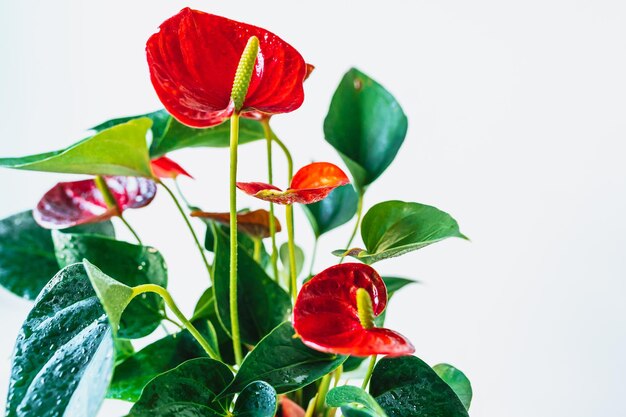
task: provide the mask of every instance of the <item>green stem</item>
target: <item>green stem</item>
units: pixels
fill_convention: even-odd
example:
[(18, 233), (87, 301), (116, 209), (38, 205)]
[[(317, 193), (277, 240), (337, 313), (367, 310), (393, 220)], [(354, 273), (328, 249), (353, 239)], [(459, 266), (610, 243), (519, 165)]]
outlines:
[(173, 179), (176, 190), (181, 199), (185, 205), (189, 210), (193, 210), (196, 208), (192, 205), (191, 205), (184, 195), (184, 194), (177, 179)]
[(317, 398), (314, 415), (318, 415), (322, 413), (324, 409), (325, 405), (326, 395), (330, 386), (332, 379), (332, 373), (327, 374), (321, 379), (319, 388), (318, 389)]
[(124, 224), (134, 237), (140, 245), (143, 245), (141, 240), (137, 233), (134, 229), (127, 221), (123, 216), (121, 213), (118, 216), (118, 217)]
[(305, 413), (305, 417), (313, 417), (315, 409), (315, 404), (316, 406), (317, 402), (318, 395), (316, 394), (309, 402), (308, 406)]
[(377, 355), (372, 355), (370, 358), (368, 369), (361, 387), (364, 391), (365, 390), (370, 380), (376, 363), (377, 357)]
[(94, 179), (97, 188), (100, 192), (102, 196), (105, 203), (109, 209), (113, 209), (116, 216), (121, 220), (131, 233), (140, 245), (142, 245), (142, 242), (135, 230), (131, 226), (122, 215), (122, 211), (119, 206), (113, 194), (107, 184), (103, 176), (97, 175)]
[(167, 290), (155, 284), (143, 284), (133, 288), (132, 298), (145, 293), (155, 293), (162, 297), (167, 305), (173, 313), (183, 325), (192, 335), (198, 342), (210, 358), (217, 360), (221, 360), (220, 356), (214, 351), (206, 340), (195, 327), (184, 315), (177, 306)]
[[(364, 192), (359, 191), (358, 201), (357, 205), (356, 222), (354, 228), (346, 246), (346, 251), (351, 250), (351, 245), (357, 233), (360, 223), (362, 215)], [(340, 264), (345, 260), (345, 255), (341, 257), (339, 262)]]
[(197, 236), (185, 212), (177, 198), (170, 188), (165, 185), (162, 181), (158, 180), (158, 182), (166, 191), (170, 196), (174, 202), (179, 212), (183, 218), (192, 236), (196, 246), (201, 256), (203, 262), (208, 272), (211, 282), (213, 282), (213, 271), (211, 266), (207, 259), (205, 254), (204, 249)]
[(310, 267), (309, 273), (309, 277), (313, 275), (314, 266), (317, 253), (319, 239), (316, 235), (314, 242), (314, 243), (312, 251)]
[(235, 113), (231, 116), (230, 135), (230, 181), (229, 185), (230, 191), (230, 261), (229, 296), (230, 305), (231, 335), (233, 344), (235, 360), (237, 365), (241, 364), (242, 360), (238, 311), (237, 286), (237, 217), (236, 187), (237, 165), (237, 154), (239, 134), (239, 114)]
[[(272, 249), (271, 257), (271, 261), (274, 278), (277, 283), (279, 280), (278, 265), (278, 250), (276, 242), (276, 227), (274, 213), (274, 204), (270, 201), (269, 206), (270, 217), (269, 224)], [(272, 149), (272, 136), (269, 124), (269, 119), (266, 118), (261, 121), (266, 139), (267, 151), (268, 181), (270, 185), (273, 183), (273, 172)]]
[(254, 249), (253, 250), (253, 258), (255, 262), (260, 263), (261, 259), (261, 254), (262, 240), (259, 238), (253, 238)]

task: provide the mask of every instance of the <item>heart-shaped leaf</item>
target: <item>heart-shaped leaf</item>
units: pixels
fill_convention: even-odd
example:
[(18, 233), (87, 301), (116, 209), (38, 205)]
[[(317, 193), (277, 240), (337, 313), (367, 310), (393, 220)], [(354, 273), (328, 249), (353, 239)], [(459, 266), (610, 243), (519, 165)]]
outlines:
[[(134, 402), (138, 401), (144, 388), (152, 379), (161, 374), (171, 370), (191, 359), (206, 357), (206, 353), (189, 332), (184, 331), (170, 335), (158, 340), (132, 355), (116, 366), (113, 379), (106, 397), (110, 398)], [(192, 323), (202, 334), (206, 333), (207, 328), (205, 322), (199, 320)]]
[(220, 396), (237, 393), (244, 387), (255, 380), (262, 380), (272, 385), (279, 394), (290, 392), (301, 388), (317, 380), (337, 368), (345, 361), (346, 357), (338, 355), (328, 354), (311, 349), (304, 345), (296, 335), (291, 323), (285, 322), (280, 325), (258, 343), (254, 350), (246, 356), (233, 382)]
[(378, 417), (387, 417), (387, 415), (377, 402), (364, 390), (354, 386), (346, 385), (337, 387), (329, 391), (326, 396), (326, 403), (332, 407), (341, 407), (342, 413), (345, 417), (359, 416)]
[[(291, 310), (291, 301), (289, 295), (273, 280), (266, 273), (245, 250), (238, 248), (238, 286), (237, 293), (241, 338), (242, 342), (254, 345), (258, 342), (273, 329), (289, 317)], [(230, 314), (229, 287), (230, 289), (229, 274), (230, 255), (229, 250), (229, 239), (220, 228), (214, 228), (217, 232), (216, 236), (214, 272), (214, 289), (218, 315), (224, 329), (230, 334), (231, 325)]]
[(146, 141), (146, 134), (153, 122), (148, 118), (137, 118), (102, 131), (63, 150), (17, 158), (0, 158), (0, 166), (17, 169), (51, 172), (98, 175), (152, 177), (152, 173)]
[[(36, 223), (33, 217), (32, 211), (25, 211), (0, 220), (0, 285), (19, 296), (33, 300), (50, 279), (60, 268), (55, 256), (55, 252), (50, 230), (43, 228)], [(82, 233), (99, 234), (114, 237), (114, 231), (113, 226), (109, 220), (105, 222), (79, 226), (71, 229), (65, 229), (76, 233)]]
[(433, 417), (468, 417), (466, 409), (452, 389), (425, 363), (416, 357), (412, 356), (395, 358), (383, 358), (377, 364), (372, 375), (369, 390), (371, 394), (390, 417), (421, 417), (427, 415)]
[[(371, 264), (388, 258), (400, 256), (406, 253), (417, 250), (429, 245), (451, 237), (467, 238), (460, 232), (458, 224), (450, 215), (434, 207), (417, 203), (411, 203), (399, 201), (387, 201), (374, 205), (364, 216), (361, 226), (361, 234), (367, 250), (355, 249), (348, 250), (348, 255), (356, 258), (367, 264)], [(341, 255), (345, 251), (339, 251)]]
[[(114, 240), (106, 237), (81, 234), (64, 233), (55, 231), (53, 235), (54, 244), (59, 264), (63, 266), (87, 259), (108, 276), (130, 287), (149, 283), (167, 287), (167, 268), (161, 254), (154, 248)], [(139, 338), (147, 335), (156, 329), (163, 317), (164, 304), (162, 299), (156, 294), (146, 294), (146, 296), (137, 297), (129, 304), (121, 318), (121, 324), (118, 335), (123, 338)]]
[(443, 363), (434, 366), (433, 369), (442, 380), (444, 380), (457, 395), (467, 411), (470, 407), (472, 396), (472, 389), (470, 381), (463, 372), (451, 365)]
[(63, 269), (51, 280), (38, 297), (17, 338), (9, 387), (6, 412), (6, 417), (80, 417), (96, 415), (105, 395), (112, 374), (114, 359), (113, 339), (107, 318), (82, 264), (73, 264)]
[(302, 206), (308, 218), (316, 237), (318, 237), (346, 223), (352, 219), (356, 213), (358, 202), (358, 196), (352, 185), (348, 184), (335, 189), (324, 199), (319, 202)]
[(200, 358), (187, 361), (175, 368), (154, 378), (144, 389), (140, 398), (132, 408), (129, 417), (143, 416), (158, 417), (170, 417), (175, 415), (195, 417), (204, 417), (227, 416), (230, 399), (216, 401), (217, 394), (227, 386), (233, 378), (232, 373), (224, 363), (208, 358)]
[(362, 190), (378, 178), (392, 162), (404, 140), (407, 129), (407, 118), (397, 101), (385, 88), (363, 73), (353, 68), (345, 74), (333, 96), (328, 114), (324, 122), (324, 132), (326, 140), (337, 150), (352, 174), (356, 188)]

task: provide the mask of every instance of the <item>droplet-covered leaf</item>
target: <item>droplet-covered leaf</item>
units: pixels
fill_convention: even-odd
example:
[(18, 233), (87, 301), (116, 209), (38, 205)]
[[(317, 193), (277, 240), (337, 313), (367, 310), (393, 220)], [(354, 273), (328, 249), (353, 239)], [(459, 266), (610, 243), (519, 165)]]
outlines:
[(332, 407), (341, 407), (342, 413), (345, 417), (359, 416), (378, 417), (387, 417), (387, 415), (377, 402), (364, 390), (355, 386), (346, 385), (337, 387), (329, 391), (326, 396), (326, 403)]

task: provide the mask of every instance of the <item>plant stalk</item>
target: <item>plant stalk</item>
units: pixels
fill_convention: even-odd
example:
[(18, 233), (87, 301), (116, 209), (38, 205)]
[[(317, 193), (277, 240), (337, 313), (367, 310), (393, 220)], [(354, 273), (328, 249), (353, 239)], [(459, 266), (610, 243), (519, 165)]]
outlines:
[[(346, 246), (346, 251), (351, 250), (351, 245), (357, 233), (360, 223), (362, 215), (364, 195), (365, 192), (359, 191), (358, 201), (357, 205), (356, 222), (353, 230)], [(344, 260), (346, 255), (343, 255), (339, 261), (340, 265)]]
[(235, 112), (231, 117), (230, 134), (230, 181), (229, 185), (230, 191), (230, 253), (229, 298), (230, 305), (231, 335), (233, 343), (234, 353), (236, 364), (240, 365), (242, 361), (242, 355), (239, 326), (237, 288), (237, 266), (238, 262), (237, 255), (237, 205), (236, 198), (237, 156), (239, 133), (239, 114)]
[(372, 355), (370, 358), (368, 369), (361, 387), (364, 391), (365, 390), (370, 380), (376, 363), (377, 357), (377, 355)]
[(100, 192), (107, 207), (114, 210), (115, 214), (123, 223), (131, 233), (140, 245), (142, 245), (142, 242), (135, 230), (131, 226), (122, 215), (122, 211), (119, 206), (103, 176), (97, 175), (94, 179), (97, 188)]
[[(279, 281), (278, 264), (278, 250), (276, 242), (276, 227), (274, 213), (274, 204), (270, 201), (269, 206), (270, 216), (269, 225), (272, 249), (271, 256), (271, 261), (274, 278), (277, 283)], [(272, 149), (272, 136), (268, 118), (261, 120), (264, 132), (266, 138), (267, 152), (268, 180), (269, 184), (273, 184), (273, 172)]]

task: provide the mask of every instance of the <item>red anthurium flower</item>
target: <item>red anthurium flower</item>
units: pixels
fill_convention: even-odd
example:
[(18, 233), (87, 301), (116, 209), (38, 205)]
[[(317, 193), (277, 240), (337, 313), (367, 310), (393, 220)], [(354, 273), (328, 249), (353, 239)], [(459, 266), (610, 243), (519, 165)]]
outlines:
[(102, 221), (119, 214), (126, 209), (139, 208), (148, 205), (155, 196), (157, 188), (155, 182), (149, 179), (137, 177), (105, 177), (105, 181), (118, 207), (114, 208), (108, 207), (100, 191), (97, 187), (95, 180), (91, 179), (69, 182), (62, 182), (57, 184), (44, 195), (33, 212), (34, 217), (38, 224), (45, 228), (52, 229), (60, 229), (82, 224)]
[(236, 70), (247, 42), (253, 35), (258, 38), (260, 46), (248, 91), (241, 110), (242, 116), (256, 118), (263, 114), (288, 113), (300, 107), (304, 97), (302, 84), (309, 70), (299, 52), (283, 40), (265, 29), (185, 7), (181, 12), (162, 23), (159, 32), (149, 38), (146, 49), (152, 83), (160, 99), (168, 111), (182, 123), (195, 127), (207, 127), (219, 124), (232, 115), (234, 110), (231, 94)]
[[(294, 328), (305, 344), (314, 349), (325, 352), (358, 356), (368, 356), (376, 354), (384, 354), (392, 356), (408, 355), (414, 353), (414, 347), (405, 337), (389, 329), (373, 327), (373, 318), (383, 312), (386, 306), (387, 294), (385, 284), (377, 272), (368, 265), (356, 263), (345, 263), (328, 268), (314, 277), (302, 287), (294, 307)], [(360, 298), (366, 302), (357, 301)]]
[(167, 178), (174, 179), (181, 175), (193, 178), (188, 172), (177, 163), (171, 159), (165, 156), (160, 157), (152, 160), (151, 165), (154, 175), (159, 178)]
[(308, 204), (314, 203), (323, 199), (334, 189), (338, 187), (349, 183), (349, 178), (340, 168), (333, 164), (325, 162), (316, 162), (308, 165), (300, 169), (294, 176), (291, 182), (290, 188), (284, 191), (272, 185), (263, 183), (255, 182), (246, 183), (242, 182), (237, 182), (237, 187), (248, 194), (263, 200), (281, 204), (291, 204), (295, 203)]
[(281, 411), (275, 417), (305, 417), (306, 411), (296, 403), (284, 395), (279, 398)]

